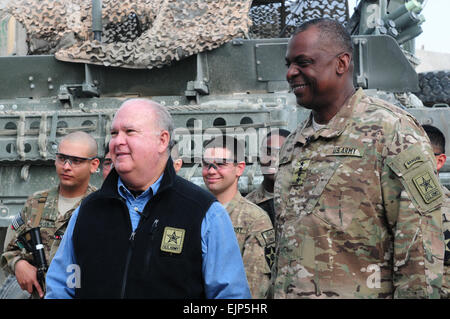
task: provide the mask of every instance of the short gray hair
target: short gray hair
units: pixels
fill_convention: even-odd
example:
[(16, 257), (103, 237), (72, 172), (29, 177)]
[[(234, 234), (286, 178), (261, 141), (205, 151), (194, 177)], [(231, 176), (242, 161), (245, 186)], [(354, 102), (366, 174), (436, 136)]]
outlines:
[(142, 102), (150, 106), (156, 115), (155, 123), (159, 128), (163, 130), (167, 130), (169, 134), (169, 143), (168, 148), (169, 152), (172, 147), (174, 142), (172, 138), (173, 137), (174, 125), (173, 118), (164, 106), (156, 102), (146, 98), (131, 98), (133, 99), (126, 100), (123, 104), (136, 101)]

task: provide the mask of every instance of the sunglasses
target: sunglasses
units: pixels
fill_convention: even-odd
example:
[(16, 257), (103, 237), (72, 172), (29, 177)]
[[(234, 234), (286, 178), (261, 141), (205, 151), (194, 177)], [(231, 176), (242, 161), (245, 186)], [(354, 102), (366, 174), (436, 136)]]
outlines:
[(237, 162), (236, 160), (232, 159), (224, 158), (220, 159), (214, 158), (216, 159), (211, 159), (203, 158), (202, 161), (202, 168), (208, 170), (212, 167), (216, 170), (224, 169), (225, 168), (230, 164), (236, 164)]
[(71, 167), (78, 166), (79, 166), (88, 160), (92, 160), (98, 157), (96, 156), (88, 158), (82, 157), (72, 156), (60, 153), (56, 153), (56, 161), (58, 164), (65, 165), (67, 161)]

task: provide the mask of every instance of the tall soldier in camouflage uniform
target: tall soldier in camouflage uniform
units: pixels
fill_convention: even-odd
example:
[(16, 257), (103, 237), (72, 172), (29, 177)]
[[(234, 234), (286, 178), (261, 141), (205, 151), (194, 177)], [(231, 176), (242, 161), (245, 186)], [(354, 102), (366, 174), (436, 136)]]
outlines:
[(280, 162), (275, 184), (274, 197), (276, 213), (276, 256), (273, 271), (273, 293), (275, 298), (438, 298), (442, 282), (444, 245), (442, 233), (441, 206), (443, 195), (436, 173), (436, 166), (432, 157), (433, 153), (425, 133), (416, 120), (406, 112), (381, 100), (369, 97), (360, 89), (355, 92), (353, 85), (352, 45), (350, 36), (339, 23), (328, 19), (306, 21), (294, 34), (288, 44), (286, 60), (288, 66), (287, 79), (299, 105), (312, 110), (311, 116), (288, 137), (280, 153)]
[[(442, 297), (446, 298), (450, 298), (449, 292), (450, 278), (450, 208), (450, 192), (444, 185), (443, 189), (445, 198), (444, 199), (444, 203), (442, 208), (443, 224), (443, 228), (445, 244), (444, 270), (444, 274), (442, 286)], [(439, 129), (430, 125), (422, 125), (429, 138), (435, 156), (438, 174), (445, 163), (447, 158), (445, 151), (445, 137)]]
[(278, 161), (280, 149), (290, 132), (284, 129), (274, 129), (268, 133), (261, 144), (260, 151), (259, 161), (262, 173), (264, 177), (263, 181), (258, 188), (251, 192), (246, 197), (246, 199), (256, 204), (268, 213), (273, 225), (275, 213), (273, 201), (273, 192), (275, 177), (278, 167)]
[(202, 175), (206, 186), (217, 198), (229, 213), (237, 238), (243, 260), (250, 289), (253, 298), (265, 298), (270, 282), (270, 266), (273, 260), (274, 246), (274, 230), (268, 214), (256, 205), (242, 197), (238, 189), (238, 180), (245, 170), (244, 147), (238, 140), (229, 136), (224, 135), (213, 138), (206, 144), (202, 164)]
[(19, 248), (16, 242), (17, 236), (35, 227), (40, 227), (42, 242), (45, 247), (46, 260), (49, 265), (59, 245), (72, 213), (84, 197), (95, 190), (94, 186), (89, 185), (90, 175), (96, 171), (99, 165), (97, 157), (97, 143), (90, 135), (84, 132), (73, 132), (64, 137), (59, 144), (55, 162), (56, 171), (60, 181), (57, 187), (35, 193), (27, 201), (23, 209), (14, 219), (7, 235), (8, 242), (5, 241), (6, 248), (1, 257), (1, 267), (15, 275), (18, 283), (22, 289), (32, 293), (35, 288), (39, 296), (44, 297), (45, 287), (41, 287), (37, 280), (36, 269), (32, 264), (32, 255)]

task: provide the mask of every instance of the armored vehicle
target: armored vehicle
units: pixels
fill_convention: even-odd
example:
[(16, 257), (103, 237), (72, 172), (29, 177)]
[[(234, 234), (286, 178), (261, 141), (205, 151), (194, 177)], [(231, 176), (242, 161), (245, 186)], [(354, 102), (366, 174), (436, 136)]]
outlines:
[[(414, 68), (420, 62), (414, 55), (414, 39), (421, 31), (423, 2), (418, 0), (360, 0), (351, 18), (347, 0), (298, 1), (246, 0), (141, 0), (137, 1), (89, 0), (9, 0), (2, 5), (0, 37), (0, 79), (0, 227), (7, 227), (32, 193), (58, 183), (53, 164), (58, 143), (62, 136), (76, 130), (87, 131), (98, 141), (100, 158), (104, 153), (114, 112), (124, 100), (131, 97), (146, 97), (165, 105), (173, 116), (176, 128), (175, 135), (184, 164), (180, 175), (198, 184), (203, 184), (199, 167), (204, 141), (213, 135), (224, 131), (245, 141), (247, 166), (239, 185), (241, 192), (246, 193), (255, 188), (262, 180), (257, 158), (261, 141), (270, 128), (285, 128), (292, 131), (308, 115), (308, 111), (298, 107), (285, 79), (286, 68), (284, 60), (288, 38), (298, 24), (312, 18), (327, 16), (341, 21), (352, 34), (354, 46), (355, 83), (369, 94), (380, 97), (407, 109), (423, 123), (432, 124), (441, 129), (447, 137), (447, 151), (450, 151), (450, 138), (448, 98), (448, 73), (443, 73), (447, 83), (447, 96), (443, 94), (435, 101), (427, 101), (427, 106), (440, 102), (439, 106), (426, 107), (417, 96), (423, 93), (419, 84), (419, 77)], [(448, 164), (440, 178), (444, 184), (450, 185)], [(102, 183), (100, 171), (91, 181), (98, 186)]]

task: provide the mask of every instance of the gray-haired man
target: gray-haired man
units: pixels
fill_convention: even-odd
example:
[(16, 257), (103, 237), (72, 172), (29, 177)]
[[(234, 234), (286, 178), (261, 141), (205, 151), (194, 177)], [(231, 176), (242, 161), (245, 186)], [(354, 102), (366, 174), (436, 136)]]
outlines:
[[(101, 189), (87, 198), (75, 212), (68, 227), (67, 233), (49, 269), (47, 277), (48, 292), (46, 298), (199, 298), (251, 298), (238, 246), (228, 214), (210, 193), (176, 175), (169, 153), (169, 148), (173, 127), (171, 116), (161, 105), (146, 99), (133, 99), (124, 102), (113, 119), (109, 147), (114, 167), (104, 182)], [(75, 274), (67, 273), (66, 268), (74, 264)]]

